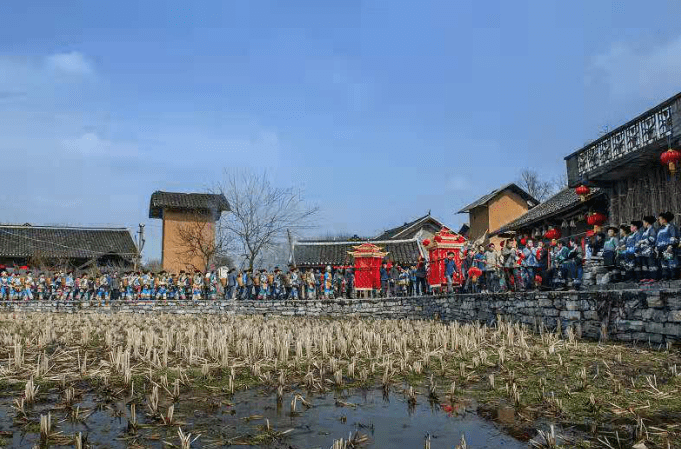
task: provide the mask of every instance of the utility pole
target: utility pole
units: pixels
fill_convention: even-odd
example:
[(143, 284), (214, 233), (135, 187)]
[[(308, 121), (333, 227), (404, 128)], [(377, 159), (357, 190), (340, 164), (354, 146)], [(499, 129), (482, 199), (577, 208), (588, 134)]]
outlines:
[(137, 271), (141, 262), (141, 256), (142, 252), (145, 242), (144, 233), (144, 229), (145, 225), (140, 222), (139, 227), (137, 234), (137, 254), (135, 259), (134, 270)]

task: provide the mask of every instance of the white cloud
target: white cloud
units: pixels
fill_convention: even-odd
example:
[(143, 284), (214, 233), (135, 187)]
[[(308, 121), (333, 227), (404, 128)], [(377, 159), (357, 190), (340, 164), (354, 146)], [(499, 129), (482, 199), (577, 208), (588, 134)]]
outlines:
[(614, 43), (606, 53), (595, 56), (588, 67), (585, 82), (587, 86), (597, 85), (603, 83), (609, 90), (611, 96), (615, 99), (623, 99), (634, 96), (638, 97), (642, 96), (656, 98), (677, 91), (681, 74), (681, 35), (675, 39), (654, 47), (641, 48), (629, 43)]
[(86, 59), (82, 53), (76, 51), (68, 53), (60, 53), (49, 56), (46, 58), (46, 62), (49, 68), (62, 73), (74, 75), (88, 75), (93, 73), (93, 68), (90, 62)]

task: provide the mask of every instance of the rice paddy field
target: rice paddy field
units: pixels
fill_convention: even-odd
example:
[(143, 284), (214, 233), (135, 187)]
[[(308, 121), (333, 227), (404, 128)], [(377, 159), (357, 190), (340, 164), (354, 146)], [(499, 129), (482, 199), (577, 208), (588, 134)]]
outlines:
[(431, 321), (180, 315), (2, 313), (0, 321), (0, 446), (13, 447), (205, 448), (220, 447), (319, 448), (558, 448), (681, 448), (681, 355), (678, 348), (589, 342), (576, 339), (574, 334), (532, 333), (518, 325), (501, 322), (493, 327)]

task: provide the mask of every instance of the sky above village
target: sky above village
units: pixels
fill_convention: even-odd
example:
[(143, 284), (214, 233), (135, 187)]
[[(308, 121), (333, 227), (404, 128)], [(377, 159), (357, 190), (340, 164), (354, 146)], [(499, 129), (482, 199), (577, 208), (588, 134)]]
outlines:
[(135, 230), (139, 222), (148, 224), (145, 258), (160, 258), (161, 222), (148, 219), (149, 197), (154, 190), (203, 191), (221, 180), (224, 168), (245, 167), (268, 170), (277, 185), (304, 187), (307, 199), (322, 209), (316, 234), (349, 233), (372, 235), (429, 212), (454, 228), (467, 219), (455, 211), (485, 193), (516, 179), (522, 169), (531, 168), (552, 179), (565, 172), (564, 158), (607, 127), (615, 127), (681, 90), (681, 1), (455, 1), (351, 0), (301, 1), (119, 1), (115, 2), (6, 0), (0, 3), (0, 222), (13, 223), (125, 226)]

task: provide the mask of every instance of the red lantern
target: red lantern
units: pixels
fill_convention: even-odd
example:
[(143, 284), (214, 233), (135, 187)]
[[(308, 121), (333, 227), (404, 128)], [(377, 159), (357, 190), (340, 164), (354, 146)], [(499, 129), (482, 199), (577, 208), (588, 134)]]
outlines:
[(676, 171), (676, 167), (681, 159), (681, 152), (676, 150), (670, 149), (661, 154), (660, 160), (662, 164), (668, 165), (669, 170), (672, 175), (674, 175)]
[(581, 201), (585, 201), (587, 196), (589, 195), (591, 191), (589, 187), (584, 185), (580, 185), (575, 189), (575, 193), (579, 196)]
[(475, 281), (478, 277), (482, 276), (482, 271), (477, 267), (473, 267), (469, 269), (468, 274), (469, 278), (471, 278)]
[(561, 231), (555, 228), (551, 228), (546, 232), (545, 237), (546, 238), (551, 240), (556, 239), (558, 239), (562, 236)]
[(434, 240), (439, 243), (442, 242), (442, 238), (440, 234), (434, 236)]
[(527, 243), (527, 239), (523, 237), (520, 242), (521, 244), (521, 245), (525, 246)]
[(607, 218), (604, 214), (597, 212), (587, 215), (587, 224), (591, 226), (600, 226), (604, 224), (607, 219)]
[(425, 247), (429, 246), (431, 242), (430, 239), (424, 239), (422, 242), (423, 246), (425, 246)]

